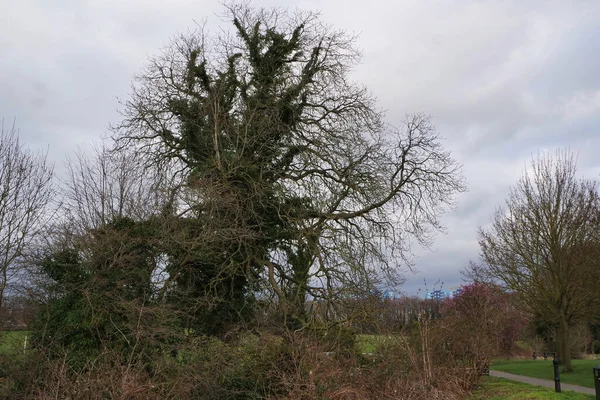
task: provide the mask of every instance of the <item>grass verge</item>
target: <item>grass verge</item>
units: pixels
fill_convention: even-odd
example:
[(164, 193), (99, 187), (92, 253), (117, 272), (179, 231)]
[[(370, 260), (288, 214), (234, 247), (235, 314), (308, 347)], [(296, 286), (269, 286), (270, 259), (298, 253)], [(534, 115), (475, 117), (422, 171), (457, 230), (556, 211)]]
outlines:
[(23, 346), (25, 337), (30, 333), (26, 331), (0, 331), (0, 355), (13, 354), (17, 353), (23, 350)]
[[(497, 360), (491, 363), (491, 368), (496, 370), (510, 373), (520, 375), (549, 380), (553, 380), (553, 365), (551, 360)], [(560, 373), (561, 382), (573, 384), (592, 388), (594, 387), (593, 378), (593, 372), (592, 367), (600, 364), (600, 360), (572, 360), (573, 368), (573, 372), (567, 373)]]
[(551, 389), (508, 380), (494, 377), (485, 377), (473, 394), (468, 400), (594, 400), (594, 396), (568, 391), (564, 391), (561, 393), (556, 393)]
[(398, 335), (386, 335), (364, 334), (357, 334), (356, 337), (355, 349), (360, 353), (366, 354), (369, 353), (374, 353), (375, 351), (383, 346), (392, 344), (396, 343), (398, 339)]

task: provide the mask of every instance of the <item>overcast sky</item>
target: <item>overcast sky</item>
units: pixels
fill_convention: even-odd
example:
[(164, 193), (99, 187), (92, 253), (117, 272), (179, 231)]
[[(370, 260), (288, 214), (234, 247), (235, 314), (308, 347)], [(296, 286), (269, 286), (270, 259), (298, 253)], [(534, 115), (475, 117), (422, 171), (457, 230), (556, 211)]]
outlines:
[[(459, 209), (443, 217), (448, 233), (438, 235), (432, 250), (418, 252), (415, 274), (409, 274), (403, 291), (416, 295), (426, 278), (429, 288), (440, 279), (446, 288), (462, 283), (459, 270), (478, 257), (477, 227), (488, 224), (495, 208), (503, 203), (510, 185), (514, 184), (532, 154), (568, 146), (579, 155), (579, 175), (597, 180), (600, 169), (600, 0), (534, 1), (507, 0), (381, 1), (312, 1), (252, 2), (256, 6), (278, 5), (321, 12), (322, 19), (336, 27), (360, 34), (357, 44), (365, 56), (353, 75), (377, 96), (391, 123), (398, 125), (406, 113), (421, 112), (431, 115), (444, 143), (463, 166), (470, 190), (459, 198)], [(133, 75), (177, 33), (194, 27), (194, 21), (206, 21), (209, 27), (228, 26), (218, 17), (223, 8), (215, 1), (189, 0), (20, 0), (6, 3), (0, 14), (0, 116), (9, 126), (15, 118), (23, 140), (32, 148), (49, 149), (49, 156), (59, 168), (66, 156), (80, 147), (86, 149), (106, 135), (108, 123), (119, 121), (118, 99), (126, 99)]]

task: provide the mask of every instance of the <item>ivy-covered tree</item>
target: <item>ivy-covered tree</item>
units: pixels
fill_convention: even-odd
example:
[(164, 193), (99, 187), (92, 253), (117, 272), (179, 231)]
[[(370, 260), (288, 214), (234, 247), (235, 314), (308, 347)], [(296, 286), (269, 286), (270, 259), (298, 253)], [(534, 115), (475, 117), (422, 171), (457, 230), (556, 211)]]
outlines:
[(156, 234), (151, 223), (134, 221), (124, 217), (102, 226), (70, 243), (65, 244), (41, 258), (37, 264), (48, 280), (47, 291), (50, 297), (46, 306), (38, 317), (34, 331), (34, 343), (60, 356), (67, 355), (72, 367), (83, 367), (86, 361), (92, 360), (108, 348), (126, 355), (140, 339), (140, 334), (144, 336), (155, 334), (155, 330), (143, 329), (156, 320), (155, 310), (157, 302), (152, 280), (152, 272), (156, 269), (157, 247)]
[(65, 358), (75, 370), (82, 368), (102, 354), (108, 354), (134, 364), (138, 362), (145, 364), (165, 345), (171, 350), (185, 332), (179, 310), (175, 310), (165, 300), (167, 289), (164, 284), (164, 272), (167, 262), (166, 244), (172, 244), (175, 238), (173, 224), (161, 214), (168, 200), (172, 184), (168, 174), (146, 167), (136, 154), (128, 151), (114, 152), (102, 146), (91, 156), (80, 154), (68, 164), (68, 176), (62, 186), (63, 201), (55, 222), (40, 241), (37, 254), (31, 256), (31, 260), (37, 267), (43, 288), (44, 305), (33, 329), (33, 343), (51, 357)]
[(157, 164), (175, 163), (185, 178), (167, 213), (184, 224), (189, 235), (177, 255), (169, 270), (170, 294), (193, 301), (210, 299), (210, 303), (230, 303), (239, 314), (255, 293), (267, 293), (275, 302), (286, 325), (299, 329), (311, 321), (305, 302), (308, 297), (323, 299), (333, 313), (338, 297), (370, 288), (378, 278), (396, 278), (400, 260), (407, 261), (410, 241), (429, 244), (431, 229), (441, 228), (438, 218), (455, 194), (464, 189), (459, 166), (442, 147), (428, 118), (421, 115), (409, 116), (403, 130), (386, 125), (367, 89), (352, 82), (348, 74), (359, 58), (351, 36), (322, 24), (315, 14), (282, 12), (234, 5), (226, 9), (234, 32), (212, 37), (204, 32), (183, 35), (173, 41), (161, 56), (155, 57), (134, 84), (131, 99), (124, 104), (124, 119), (114, 130), (120, 148), (136, 147)]

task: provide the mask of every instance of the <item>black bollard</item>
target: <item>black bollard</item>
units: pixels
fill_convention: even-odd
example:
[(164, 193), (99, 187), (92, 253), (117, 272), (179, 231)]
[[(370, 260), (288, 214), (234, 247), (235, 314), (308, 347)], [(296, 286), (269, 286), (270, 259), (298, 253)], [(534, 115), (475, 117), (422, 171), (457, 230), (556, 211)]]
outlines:
[(485, 363), (483, 370), (483, 375), (488, 376), (490, 375), (489, 365), (489, 361)]
[(555, 390), (558, 394), (559, 393), (561, 392), (561, 388), (559, 371), (558, 369), (559, 361), (556, 355), (555, 355), (553, 359), (554, 372)]
[(593, 367), (594, 381), (596, 396), (596, 400), (600, 400), (600, 366), (595, 366), (597, 367)]

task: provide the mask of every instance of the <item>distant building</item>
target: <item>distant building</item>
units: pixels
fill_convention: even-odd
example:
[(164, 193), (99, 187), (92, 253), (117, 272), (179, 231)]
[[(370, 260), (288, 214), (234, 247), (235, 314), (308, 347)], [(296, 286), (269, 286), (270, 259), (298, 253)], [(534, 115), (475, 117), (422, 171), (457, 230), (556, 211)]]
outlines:
[(440, 301), (446, 299), (444, 298), (449, 298), (450, 294), (449, 291), (445, 290), (434, 290), (430, 292), (428, 290), (425, 294), (425, 299), (437, 300)]
[(463, 288), (461, 287), (457, 287), (459, 288), (450, 288), (451, 298), (453, 298), (458, 296), (463, 293)]
[(441, 301), (445, 299), (451, 299), (456, 297), (460, 295), (463, 291), (462, 287), (452, 287), (447, 290), (438, 289), (431, 291), (427, 291), (425, 294), (425, 299), (436, 300)]

